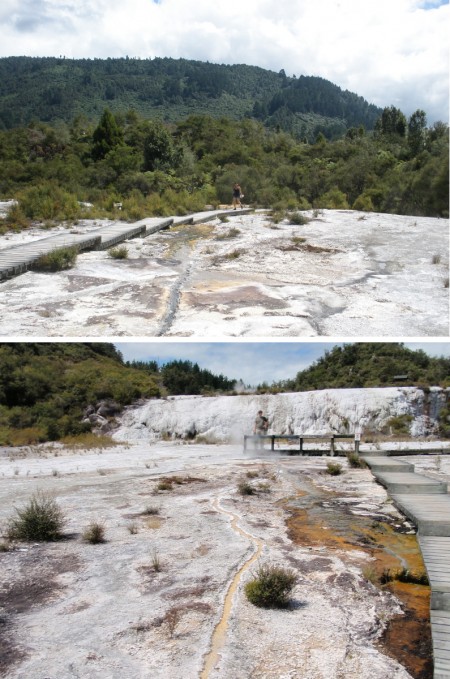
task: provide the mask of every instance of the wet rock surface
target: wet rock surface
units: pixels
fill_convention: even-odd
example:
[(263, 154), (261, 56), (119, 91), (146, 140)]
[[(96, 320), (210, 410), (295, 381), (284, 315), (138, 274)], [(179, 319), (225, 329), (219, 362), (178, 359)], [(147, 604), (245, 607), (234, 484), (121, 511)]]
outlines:
[[(220, 655), (208, 677), (275, 677), (290, 676), (362, 679), (431, 677), (421, 657), (422, 667), (409, 665), (387, 638), (392, 621), (413, 618), (422, 637), (420, 652), (426, 655), (426, 618), (416, 614), (410, 599), (406, 605), (399, 593), (373, 583), (369, 573), (418, 557), (414, 535), (368, 470), (351, 470), (342, 458), (343, 473), (334, 478), (325, 473), (328, 458), (294, 458), (251, 451), (243, 454), (241, 447), (164, 443), (150, 445), (142, 443), (97, 451), (81, 451), (51, 445), (0, 456), (0, 519), (5, 521), (15, 506), (21, 506), (37, 488), (54, 494), (67, 519), (65, 540), (50, 544), (19, 544), (14, 550), (0, 553), (1, 593), (7, 624), (1, 626), (7, 662), (4, 675), (12, 679), (83, 676), (137, 679), (144, 677), (200, 677), (216, 625), (224, 623), (225, 635)], [(274, 563), (295, 569), (299, 577), (288, 610), (261, 610), (245, 599), (243, 587), (253, 573), (255, 564), (242, 574), (225, 621), (222, 608), (231, 580), (255, 552), (255, 541), (262, 543), (258, 563)], [(97, 545), (86, 544), (81, 537), (84, 527), (93, 519), (104, 522), (107, 542)], [(243, 480), (255, 487), (254, 495), (244, 497), (237, 488)], [(30, 583), (28, 600), (23, 595), (25, 582)], [(45, 580), (45, 585), (38, 597), (36, 587)]]
[[(106, 336), (264, 337), (361, 336), (362, 327), (366, 336), (447, 336), (449, 327), (448, 310), (448, 269), (447, 220), (439, 219), (325, 210), (318, 216), (305, 212), (310, 221), (300, 226), (289, 224), (286, 220), (276, 224), (264, 213), (232, 216), (227, 223), (215, 218), (206, 224), (176, 226), (167, 231), (127, 241), (128, 259), (115, 261), (104, 250), (79, 254), (74, 269), (56, 274), (27, 273), (1, 284), (2, 333), (6, 336)], [(20, 238), (6, 235), (0, 239), (0, 248)], [(93, 226), (84, 222), (78, 229), (89, 229)], [(27, 238), (34, 239), (40, 236), (33, 232)]]

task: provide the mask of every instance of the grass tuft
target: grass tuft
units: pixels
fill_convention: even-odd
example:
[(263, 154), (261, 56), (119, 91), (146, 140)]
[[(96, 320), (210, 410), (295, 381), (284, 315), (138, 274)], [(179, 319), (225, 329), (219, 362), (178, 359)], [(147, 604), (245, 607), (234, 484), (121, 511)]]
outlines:
[(10, 518), (7, 527), (7, 535), (10, 540), (31, 541), (53, 541), (62, 538), (62, 531), (65, 521), (62, 511), (53, 497), (43, 492), (39, 491), (31, 497), (28, 504), (22, 509), (16, 509), (17, 516)]
[(118, 246), (111, 248), (108, 250), (108, 254), (111, 258), (118, 259), (127, 259), (129, 255), (129, 253), (128, 248), (124, 245), (120, 246)]
[(86, 528), (82, 536), (84, 541), (93, 544), (100, 544), (105, 542), (105, 528), (104, 524), (96, 521), (92, 521)]
[(38, 271), (49, 272), (55, 272), (68, 269), (74, 266), (78, 253), (78, 249), (75, 245), (71, 247), (61, 248), (42, 255), (32, 264), (33, 268)]
[(342, 467), (339, 463), (329, 462), (328, 461), (326, 471), (329, 475), (336, 476), (341, 474), (342, 472)]

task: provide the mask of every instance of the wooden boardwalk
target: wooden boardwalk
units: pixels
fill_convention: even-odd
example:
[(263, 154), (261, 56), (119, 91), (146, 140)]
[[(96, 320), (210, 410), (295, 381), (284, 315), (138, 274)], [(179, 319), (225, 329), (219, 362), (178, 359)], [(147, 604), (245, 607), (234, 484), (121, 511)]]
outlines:
[(101, 239), (97, 232), (91, 232), (90, 234), (80, 235), (67, 233), (40, 239), (32, 242), (7, 248), (0, 250), (0, 280), (2, 280), (23, 273), (28, 270), (41, 255), (68, 247), (77, 247), (79, 251), (94, 249), (100, 244)]
[(450, 497), (445, 483), (414, 473), (410, 468), (410, 464), (394, 458), (373, 457), (369, 455), (362, 455), (376, 477), (387, 489), (396, 505), (418, 528), (418, 539), (431, 587), (430, 617), (433, 643), (434, 679), (450, 679)]
[(392, 498), (401, 511), (412, 520), (417, 527), (419, 535), (450, 537), (450, 496), (442, 494), (417, 494), (413, 495), (405, 494), (393, 494)]
[(0, 249), (0, 281), (19, 275), (30, 269), (39, 257), (50, 252), (68, 247), (76, 247), (79, 251), (92, 250), (105, 250), (134, 237), (145, 237), (172, 226), (195, 224), (201, 223), (220, 216), (236, 216), (253, 212), (249, 207), (235, 212), (231, 210), (211, 210), (180, 217), (156, 217), (144, 219), (134, 223), (116, 222), (83, 235), (69, 232), (52, 236), (40, 238), (32, 242)]
[(434, 679), (449, 679), (450, 675), (450, 647), (449, 643), (450, 635), (450, 611), (446, 610), (431, 610), (430, 616), (431, 620), (433, 639), (434, 669)]

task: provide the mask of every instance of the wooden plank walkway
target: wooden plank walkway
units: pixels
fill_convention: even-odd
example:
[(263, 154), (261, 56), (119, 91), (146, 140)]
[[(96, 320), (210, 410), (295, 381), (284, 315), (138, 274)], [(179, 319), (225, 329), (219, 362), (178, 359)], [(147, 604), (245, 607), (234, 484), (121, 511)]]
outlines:
[(428, 536), (419, 536), (419, 542), (432, 589), (431, 609), (445, 609), (450, 611), (450, 537)]
[(37, 240), (33, 242), (6, 248), (0, 250), (0, 280), (23, 273), (28, 270), (39, 257), (52, 251), (74, 246), (80, 251), (94, 249), (100, 244), (100, 236), (95, 231), (88, 234), (83, 235), (75, 234), (61, 234)]
[(410, 472), (414, 471), (414, 465), (397, 459), (381, 456), (374, 456), (365, 454), (361, 456), (369, 466), (373, 473), (377, 475), (382, 472)]
[(450, 537), (450, 496), (442, 494), (418, 494), (414, 495), (398, 494), (393, 494), (392, 498), (401, 511), (412, 520), (417, 527), (420, 535)]
[(433, 643), (434, 673), (434, 679), (450, 679), (450, 611), (442, 610), (431, 610), (430, 618), (432, 627)]
[(418, 539), (431, 587), (430, 617), (432, 633), (434, 668), (434, 679), (450, 679), (450, 496), (447, 492), (447, 484), (409, 471), (401, 471), (402, 467), (409, 465), (394, 458), (386, 458), (361, 455), (371, 469), (374, 475), (387, 489), (396, 505), (418, 528)]
[(0, 249), (0, 281), (26, 272), (41, 255), (63, 248), (75, 246), (79, 251), (96, 249), (101, 250), (106, 250), (124, 241), (138, 236), (145, 237), (171, 226), (198, 224), (220, 216), (246, 214), (253, 212), (252, 208), (246, 208), (235, 212), (231, 209), (206, 211), (180, 217), (156, 217), (144, 219), (134, 223), (116, 222), (107, 226), (96, 229), (85, 235), (66, 233), (42, 238), (32, 242)]
[(403, 472), (377, 471), (376, 474), (378, 481), (387, 488), (392, 495), (399, 494), (420, 494), (424, 495), (447, 494), (447, 483), (412, 472)]

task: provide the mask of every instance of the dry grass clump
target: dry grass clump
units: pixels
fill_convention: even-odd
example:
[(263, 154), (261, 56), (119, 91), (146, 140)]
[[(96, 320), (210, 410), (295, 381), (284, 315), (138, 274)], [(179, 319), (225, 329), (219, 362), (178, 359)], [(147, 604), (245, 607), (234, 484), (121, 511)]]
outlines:
[(358, 455), (358, 453), (351, 451), (352, 452), (348, 452), (346, 456), (348, 461), (349, 466), (353, 468), (366, 468), (367, 466), (366, 462)]
[(157, 626), (165, 625), (168, 631), (170, 638), (173, 638), (176, 628), (181, 620), (182, 616), (190, 611), (206, 614), (211, 612), (211, 607), (209, 603), (198, 601), (191, 601), (193, 602), (188, 602), (175, 606), (173, 606), (166, 611), (165, 615), (157, 619), (154, 624)]
[(237, 489), (239, 494), (243, 496), (248, 496), (256, 494), (256, 488), (246, 481), (244, 480), (243, 480), (238, 483), (238, 485)]
[(102, 522), (92, 521), (85, 529), (82, 535), (84, 541), (93, 544), (100, 544), (105, 542), (105, 526)]
[(111, 248), (108, 250), (108, 254), (111, 258), (118, 259), (127, 259), (129, 255), (129, 253), (128, 248), (124, 245), (120, 246), (118, 246)]
[(234, 226), (227, 231), (223, 233), (219, 233), (216, 237), (215, 239), (218, 240), (222, 240), (231, 239), (236, 237), (242, 232)]
[(161, 572), (162, 568), (162, 564), (161, 559), (157, 550), (155, 549), (154, 548), (151, 558), (151, 565), (154, 571), (154, 572), (158, 573)]
[(233, 260), (238, 258), (243, 254), (245, 254), (245, 250), (240, 250), (236, 249), (224, 255), (224, 258), (229, 260)]
[(17, 516), (11, 517), (8, 522), (7, 527), (7, 536), (10, 540), (31, 541), (53, 541), (62, 538), (62, 531), (65, 521), (63, 513), (56, 501), (52, 496), (41, 491), (37, 491), (31, 498), (28, 504), (22, 509), (16, 509)]
[(106, 435), (98, 435), (91, 432), (87, 432), (82, 434), (67, 436), (60, 439), (61, 443), (70, 448), (77, 449), (100, 449), (114, 447), (118, 445), (123, 445), (123, 444)]
[(157, 515), (160, 513), (160, 509), (158, 506), (152, 505), (148, 505), (150, 506), (146, 506), (142, 514), (148, 516)]

